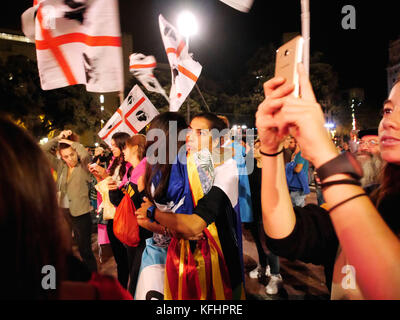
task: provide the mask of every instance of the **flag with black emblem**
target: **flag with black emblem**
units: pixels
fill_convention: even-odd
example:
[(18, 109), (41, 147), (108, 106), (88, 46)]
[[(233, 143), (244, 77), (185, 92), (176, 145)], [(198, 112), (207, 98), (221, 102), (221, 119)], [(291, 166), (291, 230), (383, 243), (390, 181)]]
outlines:
[(98, 134), (100, 138), (106, 142), (110, 147), (113, 134), (120, 132), (126, 132), (131, 136), (141, 131), (146, 125), (150, 123), (153, 118), (159, 114), (157, 110), (138, 85), (135, 85), (116, 112), (109, 120)]
[(121, 39), (118, 6), (118, 0), (34, 0), (34, 6), (26, 11), (22, 17), (23, 31), (30, 39), (34, 38), (36, 45), (37, 58), (42, 90), (49, 90), (77, 84), (85, 84), (88, 92), (110, 92), (123, 91), (123, 69)]
[(140, 53), (134, 53), (130, 55), (130, 71), (141, 83), (148, 91), (155, 92), (160, 94), (164, 96), (169, 103), (169, 99), (164, 90), (153, 73), (153, 71), (156, 67), (156, 60), (154, 56), (146, 56)]

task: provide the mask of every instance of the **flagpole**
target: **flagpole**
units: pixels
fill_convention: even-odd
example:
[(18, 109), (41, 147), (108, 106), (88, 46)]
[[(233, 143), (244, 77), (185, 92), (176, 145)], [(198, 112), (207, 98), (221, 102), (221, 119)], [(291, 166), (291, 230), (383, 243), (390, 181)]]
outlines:
[(309, 74), (310, 56), (310, 17), (309, 4), (309, 0), (301, 0), (301, 10), (302, 32), (302, 36), (304, 40), (303, 62), (307, 75)]
[(203, 102), (205, 105), (209, 113), (210, 112), (211, 112), (209, 107), (204, 98), (201, 92), (199, 87), (198, 86), (196, 82), (195, 86), (203, 101)]
[[(187, 98), (187, 123), (190, 124), (190, 107), (189, 100), (190, 92)], [(188, 53), (189, 55), (189, 35), (187, 35), (186, 38), (186, 42)]]
[[(199, 87), (198, 86), (196, 82), (195, 85), (195, 86), (198, 92), (202, 99), (202, 100), (206, 107), (209, 113), (210, 112), (211, 112), (209, 107), (204, 98), (201, 92)], [(190, 110), (189, 101), (188, 104), (188, 110), (187, 117), (189, 123), (190, 121)], [(187, 35), (186, 40), (188, 51), (188, 55), (189, 53), (189, 36), (188, 37)]]
[(124, 100), (124, 92), (122, 91), (120, 91), (119, 94), (120, 105), (122, 105), (122, 104)]

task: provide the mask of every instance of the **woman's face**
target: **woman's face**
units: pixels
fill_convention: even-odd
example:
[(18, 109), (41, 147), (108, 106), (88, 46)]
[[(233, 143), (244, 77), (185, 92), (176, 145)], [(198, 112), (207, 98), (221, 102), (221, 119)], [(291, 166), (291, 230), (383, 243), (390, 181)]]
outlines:
[(400, 165), (400, 82), (393, 87), (388, 99), (385, 101), (383, 109), (383, 117), (380, 123), (379, 128), (379, 133), (380, 147), (381, 155), (382, 159), (390, 163)]
[(205, 148), (209, 149), (210, 153), (212, 150), (212, 136), (210, 131), (209, 124), (208, 120), (201, 118), (194, 118), (191, 122), (188, 134), (186, 139), (187, 143), (187, 150), (189, 151), (196, 152), (201, 150)]
[(112, 152), (114, 157), (119, 157), (121, 155), (121, 151), (117, 146), (114, 139), (112, 139), (111, 142), (111, 150)]
[(132, 164), (133, 166), (135, 160), (137, 156), (137, 152), (138, 146), (129, 146), (127, 144), (123, 151), (125, 161), (126, 161)]

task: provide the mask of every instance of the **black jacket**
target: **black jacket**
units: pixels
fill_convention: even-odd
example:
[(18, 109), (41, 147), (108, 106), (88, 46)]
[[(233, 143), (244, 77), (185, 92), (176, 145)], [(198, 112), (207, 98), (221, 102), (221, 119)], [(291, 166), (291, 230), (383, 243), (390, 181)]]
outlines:
[[(308, 205), (303, 208), (295, 207), (296, 223), (293, 231), (287, 238), (277, 240), (270, 238), (266, 235), (266, 240), (268, 248), (275, 254), (286, 258), (290, 260), (299, 260), (308, 263), (312, 263), (316, 265), (323, 265), (325, 269), (326, 283), (329, 290), (331, 290), (331, 286), (333, 273), (333, 269), (339, 244), (332, 222), (327, 211), (322, 208), (315, 205)], [(400, 231), (400, 210), (398, 206), (400, 198), (400, 194), (387, 195), (378, 206), (378, 210), (384, 220), (395, 234), (399, 237)]]

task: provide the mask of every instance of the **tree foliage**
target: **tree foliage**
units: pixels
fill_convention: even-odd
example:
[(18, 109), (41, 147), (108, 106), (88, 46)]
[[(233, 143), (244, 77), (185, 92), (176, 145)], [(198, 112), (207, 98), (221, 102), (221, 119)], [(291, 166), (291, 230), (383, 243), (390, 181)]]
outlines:
[(67, 127), (80, 134), (87, 130), (93, 129), (95, 132), (100, 126), (100, 120), (101, 118), (100, 109), (95, 103), (93, 98), (86, 90), (84, 86), (80, 85), (72, 86), (53, 90), (45, 91), (41, 89), (37, 66), (35, 62), (22, 55), (11, 56), (4, 62), (0, 62), (0, 95), (1, 99), (0, 112), (9, 116), (14, 120), (28, 129), (37, 139), (46, 136), (53, 130), (61, 130)]
[[(11, 56), (4, 62), (0, 61), (0, 93), (1, 97), (0, 112), (10, 115), (15, 121), (19, 121), (38, 138), (45, 136), (52, 130), (68, 128), (80, 133), (86, 130), (98, 131), (101, 117), (107, 121), (111, 114), (101, 114), (100, 109), (91, 95), (87, 93), (84, 86), (74, 86), (48, 91), (41, 90), (39, 77), (36, 63), (24, 56)], [(178, 112), (186, 117), (189, 104), (191, 116), (207, 110), (204, 99), (212, 112), (226, 115), (232, 122), (254, 126), (255, 116), (258, 106), (264, 98), (263, 83), (274, 75), (276, 46), (271, 43), (257, 50), (254, 54), (245, 64), (244, 72), (239, 79), (229, 79), (224, 82), (213, 80), (203, 74), (196, 83), (201, 92), (201, 96), (195, 86)], [(343, 99), (339, 89), (338, 76), (333, 67), (325, 61), (322, 52), (315, 52), (310, 59), (310, 77), (316, 96), (324, 111), (333, 118), (339, 130), (348, 133), (351, 129), (352, 120), (350, 106), (351, 102)], [(372, 112), (376, 113), (375, 108), (364, 102), (360, 107), (356, 108), (356, 115), (359, 127), (364, 128), (377, 126), (378, 118), (369, 116)], [(160, 112), (169, 111), (169, 105), (166, 99), (158, 93), (149, 92), (132, 76), (125, 89), (126, 95), (135, 84), (139, 85)], [(171, 83), (171, 74), (169, 69), (156, 69), (154, 73), (168, 96), (170, 91)]]

